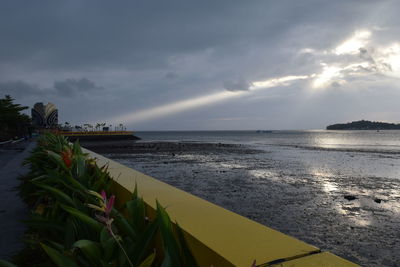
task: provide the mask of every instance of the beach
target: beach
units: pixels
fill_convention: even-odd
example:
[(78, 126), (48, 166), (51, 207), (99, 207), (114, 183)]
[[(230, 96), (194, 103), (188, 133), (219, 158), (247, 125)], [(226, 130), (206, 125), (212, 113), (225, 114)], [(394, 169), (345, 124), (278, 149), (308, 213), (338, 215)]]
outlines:
[[(400, 152), (396, 146), (385, 146), (390, 142), (390, 138), (397, 140), (393, 133), (387, 133), (388, 136), (377, 136), (374, 142), (375, 133), (370, 133), (366, 138), (354, 133), (356, 139), (367, 144), (354, 146), (351, 133), (343, 139), (344, 133), (338, 133), (346, 144), (338, 145), (338, 140), (318, 146), (311, 146), (304, 141), (313, 136), (322, 139), (328, 136), (324, 133), (298, 133), (289, 140), (280, 132), (279, 140), (270, 141), (278, 136), (258, 135), (239, 133), (229, 135), (220, 133), (189, 135), (185, 138), (177, 134), (158, 134), (148, 133), (142, 135), (143, 140), (139, 142), (82, 144), (87, 148), (186, 191), (237, 213), (318, 247), (365, 266), (396, 266), (399, 261), (400, 235), (398, 230), (400, 206), (400, 181), (398, 177)], [(328, 137), (332, 140), (332, 133)]]

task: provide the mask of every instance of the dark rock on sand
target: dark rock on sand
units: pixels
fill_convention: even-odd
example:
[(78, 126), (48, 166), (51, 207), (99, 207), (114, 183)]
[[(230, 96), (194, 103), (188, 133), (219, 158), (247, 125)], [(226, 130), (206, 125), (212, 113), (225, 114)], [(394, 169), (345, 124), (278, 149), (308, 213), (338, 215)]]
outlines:
[(359, 198), (356, 197), (351, 195), (345, 195), (344, 198), (349, 201), (352, 201)]

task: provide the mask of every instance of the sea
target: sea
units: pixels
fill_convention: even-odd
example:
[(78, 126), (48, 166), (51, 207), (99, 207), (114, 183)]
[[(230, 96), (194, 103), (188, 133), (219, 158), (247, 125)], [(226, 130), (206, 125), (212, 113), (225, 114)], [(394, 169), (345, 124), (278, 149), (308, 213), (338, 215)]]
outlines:
[(239, 150), (234, 153), (221, 149), (202, 151), (166, 153), (156, 154), (146, 153), (128, 156), (110, 155), (115, 160), (237, 213), (328, 251), (365, 266), (400, 266), (400, 131), (395, 130), (365, 131), (334, 131), (320, 130), (298, 131), (263, 131), (189, 131), (135, 132), (144, 142), (170, 142), (232, 144), (244, 148), (243, 153)]

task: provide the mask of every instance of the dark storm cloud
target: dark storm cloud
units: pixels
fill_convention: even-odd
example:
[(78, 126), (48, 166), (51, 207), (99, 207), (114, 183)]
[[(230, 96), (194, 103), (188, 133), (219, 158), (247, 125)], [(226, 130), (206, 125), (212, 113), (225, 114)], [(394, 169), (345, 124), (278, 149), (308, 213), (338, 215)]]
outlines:
[[(22, 62), (29, 65), (44, 68), (71, 69), (112, 68), (151, 68), (166, 66), (170, 57), (181, 54), (192, 53), (210, 48), (217, 49), (219, 57), (223, 57), (244, 49), (250, 44), (257, 43), (266, 45), (276, 43), (295, 23), (302, 22), (308, 23), (321, 19), (320, 10), (329, 8), (333, 15), (336, 10), (342, 13), (353, 12), (353, 16), (362, 12), (368, 1), (363, 1), (364, 5), (357, 7), (344, 3), (321, 3), (317, 1), (282, 1), (278, 3), (274, 1), (204, 1), (198, 2), (176, 1), (165, 1), (149, 2), (130, 1), (119, 3), (103, 1), (67, 1), (61, 2), (47, 1), (41, 2), (3, 1), (0, 5), (0, 32), (1, 36), (0, 51), (0, 61), (5, 62)], [(344, 19), (337, 21), (332, 14), (323, 20), (328, 21), (334, 19), (338, 26), (343, 23)], [(352, 17), (346, 18), (351, 21)]]
[(0, 82), (0, 95), (11, 95), (15, 97), (21, 97), (19, 98), (34, 96), (42, 96), (51, 95), (63, 97), (64, 96), (72, 97), (77, 95), (81, 96), (94, 91), (102, 90), (105, 88), (97, 86), (94, 82), (89, 80), (86, 77), (81, 79), (68, 79), (61, 81), (55, 81), (53, 87), (49, 88), (40, 88), (39, 86), (22, 81), (16, 81)]
[(59, 94), (69, 96), (80, 93), (86, 93), (92, 91), (102, 90), (105, 88), (97, 86), (94, 82), (84, 78), (78, 80), (74, 79), (67, 79), (63, 81), (55, 81), (54, 84), (54, 90)]
[(10, 81), (6, 82), (0, 82), (0, 96), (2, 97), (5, 95), (11, 95), (11, 96), (20, 98), (33, 95), (41, 95), (45, 94), (44, 90), (39, 88), (37, 85), (32, 84), (22, 81)]
[(175, 79), (179, 76), (175, 73), (173, 72), (168, 72), (167, 74), (166, 72), (165, 78), (170, 79)]
[(223, 83), (225, 89), (229, 91), (245, 91), (249, 90), (249, 89), (252, 84), (252, 83), (242, 78), (240, 78), (240, 79), (228, 81), (225, 81), (224, 84)]

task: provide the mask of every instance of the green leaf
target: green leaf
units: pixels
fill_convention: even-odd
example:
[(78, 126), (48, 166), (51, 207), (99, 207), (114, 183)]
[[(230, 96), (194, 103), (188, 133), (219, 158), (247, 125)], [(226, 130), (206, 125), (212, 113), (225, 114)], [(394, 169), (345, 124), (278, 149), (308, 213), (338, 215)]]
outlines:
[(101, 249), (99, 248), (99, 244), (89, 240), (79, 240), (73, 244), (73, 247), (78, 248), (80, 249), (87, 259), (91, 262), (93, 266), (97, 266), (101, 265), (100, 260), (102, 257)]
[(137, 239), (137, 235), (134, 229), (125, 218), (121, 214), (117, 213), (117, 215), (115, 218), (115, 222), (120, 230), (124, 233), (128, 235), (132, 240), (136, 240)]
[(191, 252), (189, 247), (185, 239), (183, 231), (177, 223), (176, 224), (176, 232), (178, 237), (179, 245), (180, 243), (182, 253), (181, 257), (184, 262), (184, 266), (188, 266), (197, 267), (198, 265), (192, 253)]
[(165, 255), (163, 262), (162, 261), (161, 267), (174, 267), (173, 263), (172, 263), (170, 255), (168, 251), (167, 252), (166, 250)]
[(23, 222), (29, 226), (33, 228), (44, 229), (53, 229), (59, 231), (64, 231), (64, 226), (61, 224), (57, 222), (52, 222), (47, 220), (43, 220), (33, 219), (31, 220), (24, 220)]
[(67, 180), (76, 190), (80, 190), (85, 192), (87, 189), (87, 188), (74, 178), (69, 174), (64, 175), (66, 176), (62, 176), (66, 178), (64, 179)]
[(0, 259), (0, 267), (18, 267), (18, 266), (11, 263), (7, 261), (3, 260)]
[(71, 248), (71, 247), (76, 239), (75, 234), (74, 223), (72, 218), (70, 216), (67, 220), (66, 224), (64, 227), (65, 231), (64, 236), (64, 243), (66, 248)]
[(48, 243), (52, 248), (57, 250), (60, 251), (64, 250), (64, 246), (56, 242), (52, 241), (47, 241)]
[(112, 239), (112, 237), (108, 231), (106, 227), (103, 227), (103, 228), (100, 233), (100, 241), (102, 244), (106, 244), (104, 243), (107, 242), (111, 237)]
[(64, 205), (61, 204), (60, 207), (72, 215), (79, 220), (84, 223), (97, 232), (100, 232), (102, 227), (102, 224), (80, 211), (74, 208)]
[(145, 205), (142, 199), (140, 198), (136, 198), (136, 199), (128, 201), (126, 204), (127, 209), (130, 221), (137, 233), (138, 232), (143, 231), (145, 224)]
[(171, 221), (169, 217), (164, 208), (160, 205), (158, 201), (157, 202), (157, 217), (159, 221), (161, 234), (164, 248), (166, 252), (168, 252), (169, 255), (173, 264), (173, 266), (181, 266), (180, 249), (176, 239), (173, 233), (173, 230)]
[(75, 204), (73, 200), (66, 194), (60, 190), (54, 187), (43, 184), (36, 182), (34, 184), (43, 189), (53, 194), (57, 199), (66, 204), (68, 204), (72, 206), (75, 206)]
[(153, 253), (146, 258), (139, 266), (140, 267), (151, 267), (154, 261), (156, 254), (154, 251)]
[(140, 262), (140, 261), (145, 255), (149, 248), (149, 247), (154, 241), (157, 231), (159, 228), (159, 224), (157, 220), (157, 219), (150, 223), (146, 229), (139, 238), (138, 241), (133, 248), (131, 248), (128, 252), (128, 254), (134, 266), (138, 266)]
[(72, 147), (72, 151), (73, 149), (74, 154), (82, 154), (81, 145), (80, 147), (79, 140), (77, 140), (73, 143)]
[(48, 157), (55, 163), (63, 168), (64, 170), (69, 171), (69, 170), (62, 159), (62, 157), (58, 154), (52, 151), (48, 150), (47, 151)]
[(116, 241), (113, 237), (112, 237), (103, 243), (102, 244), (104, 253), (104, 257), (107, 262), (111, 261), (112, 257), (115, 255), (116, 251), (118, 245)]
[(49, 177), (46, 175), (40, 175), (40, 176), (30, 179), (30, 181), (35, 182), (43, 180)]
[(135, 186), (134, 191), (132, 195), (132, 200), (134, 200), (138, 198), (138, 193), (137, 182), (135, 182)]
[(41, 243), (40, 245), (47, 254), (58, 267), (78, 267), (78, 265), (74, 263), (71, 259), (52, 248)]
[(74, 155), (73, 160), (74, 171), (75, 171), (77, 177), (80, 178), (85, 174), (86, 168), (86, 157), (82, 155)]

